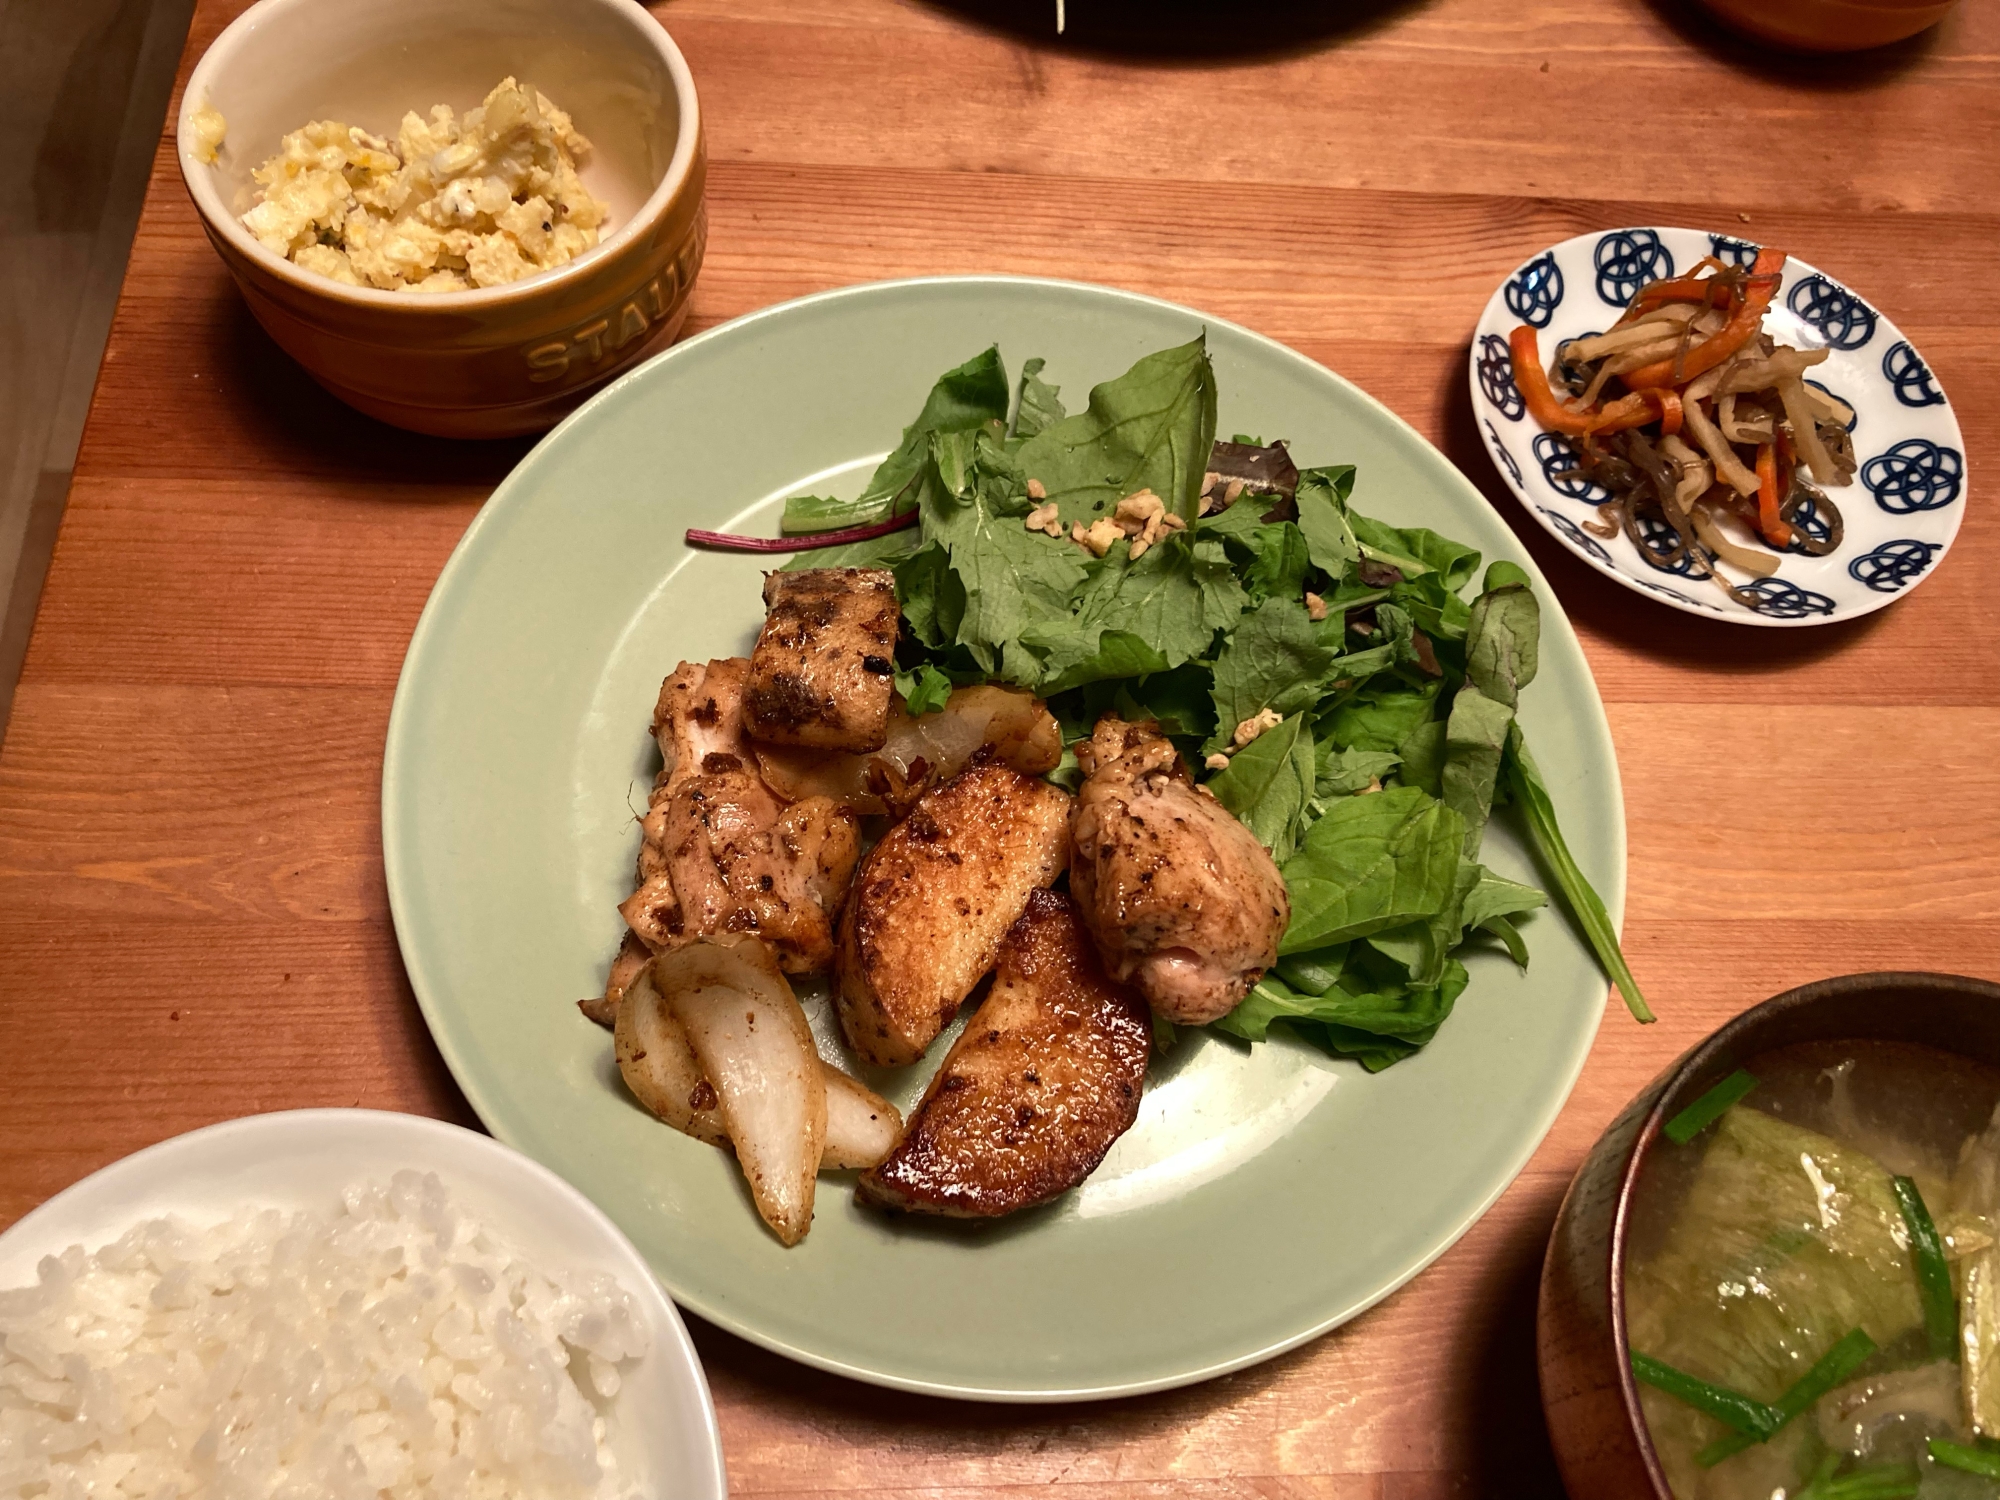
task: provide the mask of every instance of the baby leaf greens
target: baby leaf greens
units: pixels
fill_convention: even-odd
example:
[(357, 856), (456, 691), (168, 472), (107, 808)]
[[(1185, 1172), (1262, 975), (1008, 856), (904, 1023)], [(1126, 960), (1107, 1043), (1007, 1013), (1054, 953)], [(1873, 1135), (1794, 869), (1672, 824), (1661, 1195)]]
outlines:
[(1353, 467), (1297, 468), (1283, 444), (1216, 443), (1217, 383), (1202, 339), (1148, 355), (1070, 414), (1034, 359), (1011, 384), (995, 348), (946, 373), (861, 494), (851, 501), (802, 496), (787, 503), (783, 526), (791, 534), (871, 526), (915, 511), (916, 527), (800, 556), (787, 567), (884, 566), (894, 570), (906, 625), (897, 678), (913, 712), (938, 708), (952, 685), (1000, 680), (1044, 696), (1072, 742), (1107, 712), (1159, 720), (1212, 793), (1274, 853), (1293, 901), (1279, 963), (1217, 1028), (1254, 1043), (1280, 1023), (1375, 1070), (1405, 1058), (1432, 1039), (1468, 981), (1460, 950), (1481, 935), (1527, 965), (1519, 919), (1547, 902), (1542, 892), (1491, 873), (1478, 858), (1495, 807), (1512, 803), (1556, 888), (1639, 1019), (1652, 1019), (1625, 965), (1607, 912), (1570, 857), (1516, 713), (1538, 667), (1540, 609), (1526, 573), (1496, 561), (1469, 599), (1481, 560), (1477, 551), (1420, 527), (1398, 528), (1352, 510)]

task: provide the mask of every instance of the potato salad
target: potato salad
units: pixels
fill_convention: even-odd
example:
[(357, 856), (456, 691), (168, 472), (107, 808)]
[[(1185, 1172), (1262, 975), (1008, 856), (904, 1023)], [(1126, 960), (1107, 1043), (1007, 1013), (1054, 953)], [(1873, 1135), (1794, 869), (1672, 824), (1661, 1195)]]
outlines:
[(279, 152), (254, 171), (260, 198), (242, 220), (267, 248), (310, 270), (344, 284), (418, 293), (450, 292), (502, 285), (560, 266), (595, 245), (608, 221), (608, 205), (590, 194), (577, 172), (591, 148), (566, 114), (538, 92), (508, 76), (462, 118), (445, 105), (406, 114), (393, 142), (338, 121), (314, 121), (284, 137)]

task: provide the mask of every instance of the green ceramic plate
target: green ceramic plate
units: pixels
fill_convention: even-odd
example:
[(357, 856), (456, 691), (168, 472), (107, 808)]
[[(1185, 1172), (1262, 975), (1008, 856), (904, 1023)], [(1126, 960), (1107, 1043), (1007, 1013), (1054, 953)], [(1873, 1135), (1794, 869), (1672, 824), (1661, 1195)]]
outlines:
[[(866, 1381), (949, 1396), (1058, 1401), (1174, 1387), (1256, 1362), (1349, 1319), (1413, 1276), (1462, 1234), (1521, 1168), (1567, 1097), (1601, 1017), (1607, 986), (1563, 917), (1545, 912), (1526, 923), (1532, 971), (1483, 954), (1454, 1016), (1430, 1049), (1378, 1076), (1286, 1041), (1251, 1050), (1196, 1036), (1157, 1061), (1137, 1123), (1085, 1185), (1054, 1204), (987, 1226), (887, 1217), (856, 1207), (847, 1181), (823, 1177), (810, 1238), (786, 1251), (760, 1225), (729, 1157), (656, 1124), (621, 1091), (607, 1034), (578, 1015), (573, 1001), (602, 989), (657, 756), (645, 733), (660, 681), (679, 661), (748, 652), (760, 624), (759, 559), (688, 552), (680, 538), (688, 525), (772, 534), (787, 493), (857, 489), (943, 371), (997, 341), (1012, 368), (1039, 353), (1071, 402), (1142, 354), (1207, 330), (1221, 391), (1220, 430), (1289, 438), (1301, 463), (1356, 462), (1355, 505), (1386, 520), (1426, 525), (1537, 571), (1515, 536), (1451, 464), (1381, 405), (1313, 362), (1243, 328), (1137, 295), (1074, 284), (982, 276), (854, 287), (766, 310), (687, 341), (613, 384), (544, 440), (490, 499), (441, 576), (410, 646), (389, 731), (383, 784), (385, 867), (405, 964), (431, 1030), (467, 1097), (496, 1136), (549, 1165), (609, 1211), (685, 1308), (777, 1352)], [(1617, 914), (1622, 908), (1625, 845), (1618, 777), (1603, 709), (1572, 630), (1545, 585), (1542, 665), (1522, 712), (1579, 862)], [(1534, 878), (1503, 817), (1487, 838), (1488, 861), (1508, 876)], [(805, 996), (828, 1046), (824, 996)], [(893, 1092), (907, 1104), (922, 1082), (909, 1076)]]

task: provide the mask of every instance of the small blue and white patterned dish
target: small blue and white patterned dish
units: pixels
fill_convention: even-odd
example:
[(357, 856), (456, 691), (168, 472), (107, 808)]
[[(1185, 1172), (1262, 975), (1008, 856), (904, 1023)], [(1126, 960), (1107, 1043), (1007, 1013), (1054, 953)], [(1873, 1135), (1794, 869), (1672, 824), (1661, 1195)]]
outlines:
[[(1607, 492), (1578, 478), (1562, 478), (1574, 465), (1574, 451), (1565, 437), (1543, 430), (1529, 417), (1511, 371), (1507, 335), (1524, 321), (1537, 329), (1544, 358), (1552, 359), (1557, 343), (1606, 329), (1645, 282), (1684, 272), (1706, 255), (1745, 266), (1755, 259), (1758, 245), (1736, 237), (1678, 228), (1628, 228), (1577, 236), (1539, 254), (1511, 274), (1489, 299), (1472, 342), (1469, 373), (1473, 405), (1487, 449), (1503, 479), (1543, 527), (1595, 569), (1642, 594), (1686, 611), (1749, 625), (1800, 626), (1856, 617), (1892, 602), (1933, 571), (1957, 534), (1967, 495), (1964, 445), (1952, 409), (1921, 356), (1893, 324), (1860, 296), (1795, 257), (1786, 259), (1782, 285), (1763, 326), (1781, 345), (1831, 351), (1813, 381), (1852, 407), (1857, 473), (1850, 485), (1829, 492), (1846, 521), (1844, 545), (1828, 556), (1786, 555), (1777, 574), (1743, 588), (1759, 600), (1754, 609), (1731, 598), (1684, 559), (1674, 572), (1652, 567), (1626, 535), (1603, 539), (1584, 529)], [(1814, 521), (1808, 502), (1799, 519), (1810, 530)]]

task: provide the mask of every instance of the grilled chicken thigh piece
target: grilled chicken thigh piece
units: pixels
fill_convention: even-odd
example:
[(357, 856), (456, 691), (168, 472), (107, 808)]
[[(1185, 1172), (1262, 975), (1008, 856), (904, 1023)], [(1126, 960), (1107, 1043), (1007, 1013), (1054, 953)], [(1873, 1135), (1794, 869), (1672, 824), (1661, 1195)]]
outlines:
[(742, 702), (751, 664), (747, 658), (726, 658), (702, 664), (683, 662), (663, 681), (650, 728), (662, 756), (662, 769), (656, 779), (653, 799), (704, 772), (755, 768), (745, 733)]
[(841, 923), (837, 964), (839, 1009), (846, 1037), (858, 1056), (880, 1067), (906, 1065), (920, 1058), (991, 966), (1007, 931), (1021, 915), (1032, 892), (1051, 884), (1066, 864), (1071, 799), (1062, 789), (986, 760), (923, 796), (906, 819), (891, 828), (865, 859)]
[(1173, 746), (1152, 722), (1132, 724), (1107, 715), (1077, 754), (1085, 775), (1073, 821), (1070, 887), (1112, 977), (1136, 985), (1158, 1014), (1176, 1023), (1201, 1024), (1220, 1018), (1239, 1002), (1275, 958), (1290, 915), (1288, 893), (1269, 851), (1213, 797), (1196, 791)]
[(1151, 1020), (1137, 992), (1108, 978), (1072, 900), (1058, 892), (1036, 891), (1002, 943), (992, 988), (942, 1063), (893, 1153), (860, 1180), (860, 1196), (885, 1207), (963, 1217), (994, 1217), (1045, 1201), (1083, 1181), (1136, 1118), (1151, 1048)]
[(787, 973), (827, 970), (833, 961), (833, 916), (842, 902), (860, 849), (855, 814), (826, 797), (810, 797), (786, 807), (759, 778), (743, 729), (742, 697), (749, 664), (741, 658), (682, 665), (664, 682), (652, 726), (664, 760), (642, 828), (638, 890), (619, 908), (632, 932), (655, 954), (718, 932), (754, 932), (770, 943)]
[(754, 932), (770, 943), (787, 973), (819, 972), (831, 967), (834, 955), (833, 922), (860, 850), (856, 815), (827, 798), (813, 798), (782, 809), (762, 782), (746, 771), (697, 776), (671, 794), (661, 808), (660, 868), (619, 908), (631, 928), (655, 953), (719, 932)]
[(778, 744), (861, 752), (880, 750), (887, 737), (900, 613), (892, 573), (885, 569), (821, 569), (768, 574), (763, 592), (768, 615), (753, 653), (743, 697), (745, 720), (753, 738)]

